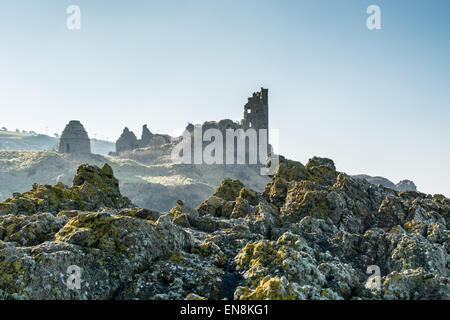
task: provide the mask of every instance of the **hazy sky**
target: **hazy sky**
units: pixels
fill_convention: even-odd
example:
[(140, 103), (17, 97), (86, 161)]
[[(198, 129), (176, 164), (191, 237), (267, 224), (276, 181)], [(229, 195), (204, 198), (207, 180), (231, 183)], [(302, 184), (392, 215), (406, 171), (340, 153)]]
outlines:
[[(402, 179), (412, 179), (422, 192), (450, 194), (450, 0), (346, 1), (212, 0), (198, 1), (182, 0), (136, 1), (50, 0), (44, 1), (0, 0), (0, 126), (52, 133), (61, 131), (70, 119), (81, 120), (91, 137), (116, 139), (126, 125), (139, 136), (145, 122), (153, 132), (170, 133), (182, 129), (187, 123), (226, 118), (240, 120), (247, 97), (262, 86), (269, 88), (270, 127), (280, 129), (281, 153), (304, 163), (314, 155), (333, 158), (339, 171), (384, 176), (396, 182)], [(369, 31), (366, 26), (366, 9), (372, 3), (381, 7), (382, 29)], [(71, 3), (81, 7), (81, 30), (68, 30), (66, 9)]]

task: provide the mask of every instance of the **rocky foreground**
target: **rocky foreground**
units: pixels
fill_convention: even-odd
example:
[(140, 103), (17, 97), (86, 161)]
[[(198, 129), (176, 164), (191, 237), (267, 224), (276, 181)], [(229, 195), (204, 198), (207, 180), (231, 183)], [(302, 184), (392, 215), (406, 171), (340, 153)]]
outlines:
[(115, 177), (119, 179), (121, 194), (129, 198), (136, 206), (164, 212), (169, 211), (179, 198), (190, 207), (195, 207), (211, 194), (224, 177), (239, 179), (249, 187), (261, 191), (270, 180), (267, 176), (261, 176), (259, 168), (241, 165), (232, 166), (218, 165), (197, 165), (175, 164), (171, 161), (170, 152), (173, 145), (165, 145), (160, 147), (141, 149), (117, 156), (108, 156), (96, 154), (66, 154), (54, 152), (34, 151), (8, 151), (0, 150), (0, 202), (10, 197), (13, 192), (23, 192), (28, 190), (33, 183), (54, 185), (59, 182), (70, 184), (80, 165), (86, 163), (99, 166), (106, 164), (113, 168)]
[[(283, 158), (277, 172), (262, 194), (247, 188), (238, 180), (224, 179), (211, 196), (193, 210), (180, 201), (166, 214), (136, 207), (120, 194), (118, 182), (109, 166), (98, 167), (81, 165), (70, 187), (60, 183), (53, 186), (35, 184), (31, 190), (21, 194), (17, 193), (0, 204), (0, 299), (275, 299), (450, 299), (449, 240), (450, 200), (441, 195), (432, 196), (412, 191), (401, 192), (372, 184), (336, 171), (334, 164), (330, 159), (313, 158), (305, 165)], [(79, 289), (68, 286), (68, 266), (79, 266), (81, 281)]]

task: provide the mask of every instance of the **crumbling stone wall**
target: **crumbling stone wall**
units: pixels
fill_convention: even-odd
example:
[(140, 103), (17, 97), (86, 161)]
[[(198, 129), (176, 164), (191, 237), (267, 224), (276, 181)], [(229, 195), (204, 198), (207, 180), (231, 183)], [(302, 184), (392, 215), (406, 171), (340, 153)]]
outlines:
[(116, 142), (116, 152), (121, 152), (135, 149), (139, 147), (138, 140), (134, 133), (131, 131), (126, 127), (125, 127), (122, 134)]
[[(218, 121), (207, 121), (202, 124), (196, 125), (201, 127), (203, 133), (209, 129), (217, 129), (221, 131), (223, 138), (223, 147), (226, 148), (226, 129), (232, 129), (236, 130), (241, 129), (245, 130), (252, 129), (257, 130), (257, 146), (260, 145), (259, 138), (259, 134), (258, 130), (263, 129), (268, 130), (269, 126), (268, 119), (268, 89), (261, 88), (260, 92), (255, 92), (248, 100), (244, 107), (244, 115), (242, 120), (238, 122), (229, 119), (225, 119)], [(116, 143), (116, 152), (122, 152), (155, 145), (152, 142), (158, 141), (158, 145), (171, 142), (170, 136), (164, 135), (160, 135), (152, 134), (145, 124), (143, 128), (141, 139), (137, 139), (134, 133), (125, 128), (122, 134)], [(189, 123), (185, 129), (193, 135), (195, 126)], [(248, 158), (249, 143), (246, 140), (246, 158), (245, 163), (249, 163)], [(271, 151), (268, 141), (268, 132), (266, 136), (267, 146), (267, 152)], [(203, 142), (203, 148), (207, 146), (210, 142)], [(225, 164), (225, 158), (226, 150), (224, 149), (224, 162)], [(235, 144), (235, 149), (238, 143), (236, 137)], [(260, 158), (258, 147), (258, 151), (257, 158)], [(234, 155), (238, 154), (235, 150)]]
[[(192, 136), (196, 127), (201, 127), (202, 133), (209, 129), (218, 129), (222, 134), (223, 139), (222, 144), (224, 148), (223, 155), (223, 163), (226, 163), (226, 151), (227, 129), (241, 130), (255, 129), (257, 134), (257, 158), (259, 162), (261, 150), (259, 148), (260, 143), (258, 130), (263, 129), (267, 130), (266, 138), (267, 143), (266, 148), (267, 152), (262, 157), (266, 157), (271, 150), (271, 147), (268, 142), (268, 89), (261, 88), (260, 92), (255, 92), (248, 100), (244, 107), (244, 114), (243, 118), (240, 122), (236, 122), (229, 119), (225, 119), (218, 122), (216, 121), (208, 121), (200, 125), (187, 124), (186, 130), (191, 133)], [(252, 159), (250, 162), (249, 153), (250, 147), (248, 139), (245, 137), (235, 137), (234, 150), (234, 163), (237, 163), (237, 147), (238, 143), (243, 142), (245, 143), (245, 164), (254, 163)], [(192, 164), (194, 161), (194, 143), (192, 142), (191, 154)], [(208, 146), (211, 142), (207, 141), (203, 141), (203, 151), (207, 145)]]
[(162, 144), (170, 142), (170, 137), (166, 135), (154, 134), (148, 129), (147, 125), (143, 125), (141, 139), (137, 139), (136, 135), (126, 127), (123, 132), (119, 138), (116, 142), (116, 152), (121, 153), (119, 152), (130, 151), (139, 148), (144, 148), (149, 146), (153, 146), (155, 144)]
[(244, 107), (244, 114), (242, 124), (245, 129), (252, 128), (257, 129), (268, 129), (268, 89), (261, 88), (262, 91), (253, 93), (252, 97), (248, 97), (248, 103)]

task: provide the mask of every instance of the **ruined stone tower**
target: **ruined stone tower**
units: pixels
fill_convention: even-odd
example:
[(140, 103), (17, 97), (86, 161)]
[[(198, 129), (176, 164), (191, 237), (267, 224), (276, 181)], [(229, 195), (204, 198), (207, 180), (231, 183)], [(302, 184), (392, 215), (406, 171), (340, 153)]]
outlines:
[(267, 153), (262, 151), (258, 148), (258, 157), (260, 160), (260, 153), (264, 157), (271, 152), (271, 147), (269, 143), (269, 122), (268, 99), (268, 89), (261, 88), (260, 92), (254, 92), (252, 96), (248, 98), (248, 102), (244, 105), (244, 114), (243, 118), (241, 122), (244, 130), (253, 129), (258, 132), (258, 146), (261, 145), (259, 129), (266, 129), (266, 139), (265, 144)]
[(269, 120), (268, 117), (268, 89), (261, 88), (261, 91), (253, 93), (253, 96), (248, 98), (248, 102), (244, 107), (244, 116), (242, 122), (244, 129), (253, 128), (257, 130), (260, 129), (268, 129)]
[(90, 140), (86, 131), (80, 121), (72, 120), (67, 125), (62, 133), (60, 138), (59, 143), (58, 151), (62, 153), (83, 154), (87, 154), (91, 153), (91, 147)]

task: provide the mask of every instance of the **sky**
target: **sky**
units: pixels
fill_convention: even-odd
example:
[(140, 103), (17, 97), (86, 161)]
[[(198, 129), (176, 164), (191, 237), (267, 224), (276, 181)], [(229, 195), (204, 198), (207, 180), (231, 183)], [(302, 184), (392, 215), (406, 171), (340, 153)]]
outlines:
[[(269, 89), (270, 128), (279, 129), (281, 155), (305, 163), (314, 155), (334, 159), (337, 170), (353, 174), (383, 175), (396, 183), (403, 179), (412, 179), (423, 193), (450, 195), (450, 18), (450, 2), (446, 0), (399, 0), (395, 1), (279, 0), (157, 0), (136, 1), (76, 0), (0, 0), (0, 126), (49, 134), (60, 133), (71, 119), (81, 120), (91, 138), (117, 139), (126, 125), (140, 137), (142, 125), (147, 124), (152, 132), (178, 134), (187, 124), (227, 118), (239, 120), (248, 97), (262, 86)], [(368, 6), (374, 4), (381, 8), (381, 30), (369, 30), (366, 25)], [(79, 5), (81, 12), (81, 30), (69, 30), (65, 24), (70, 15), (65, 12), (69, 5)]]

